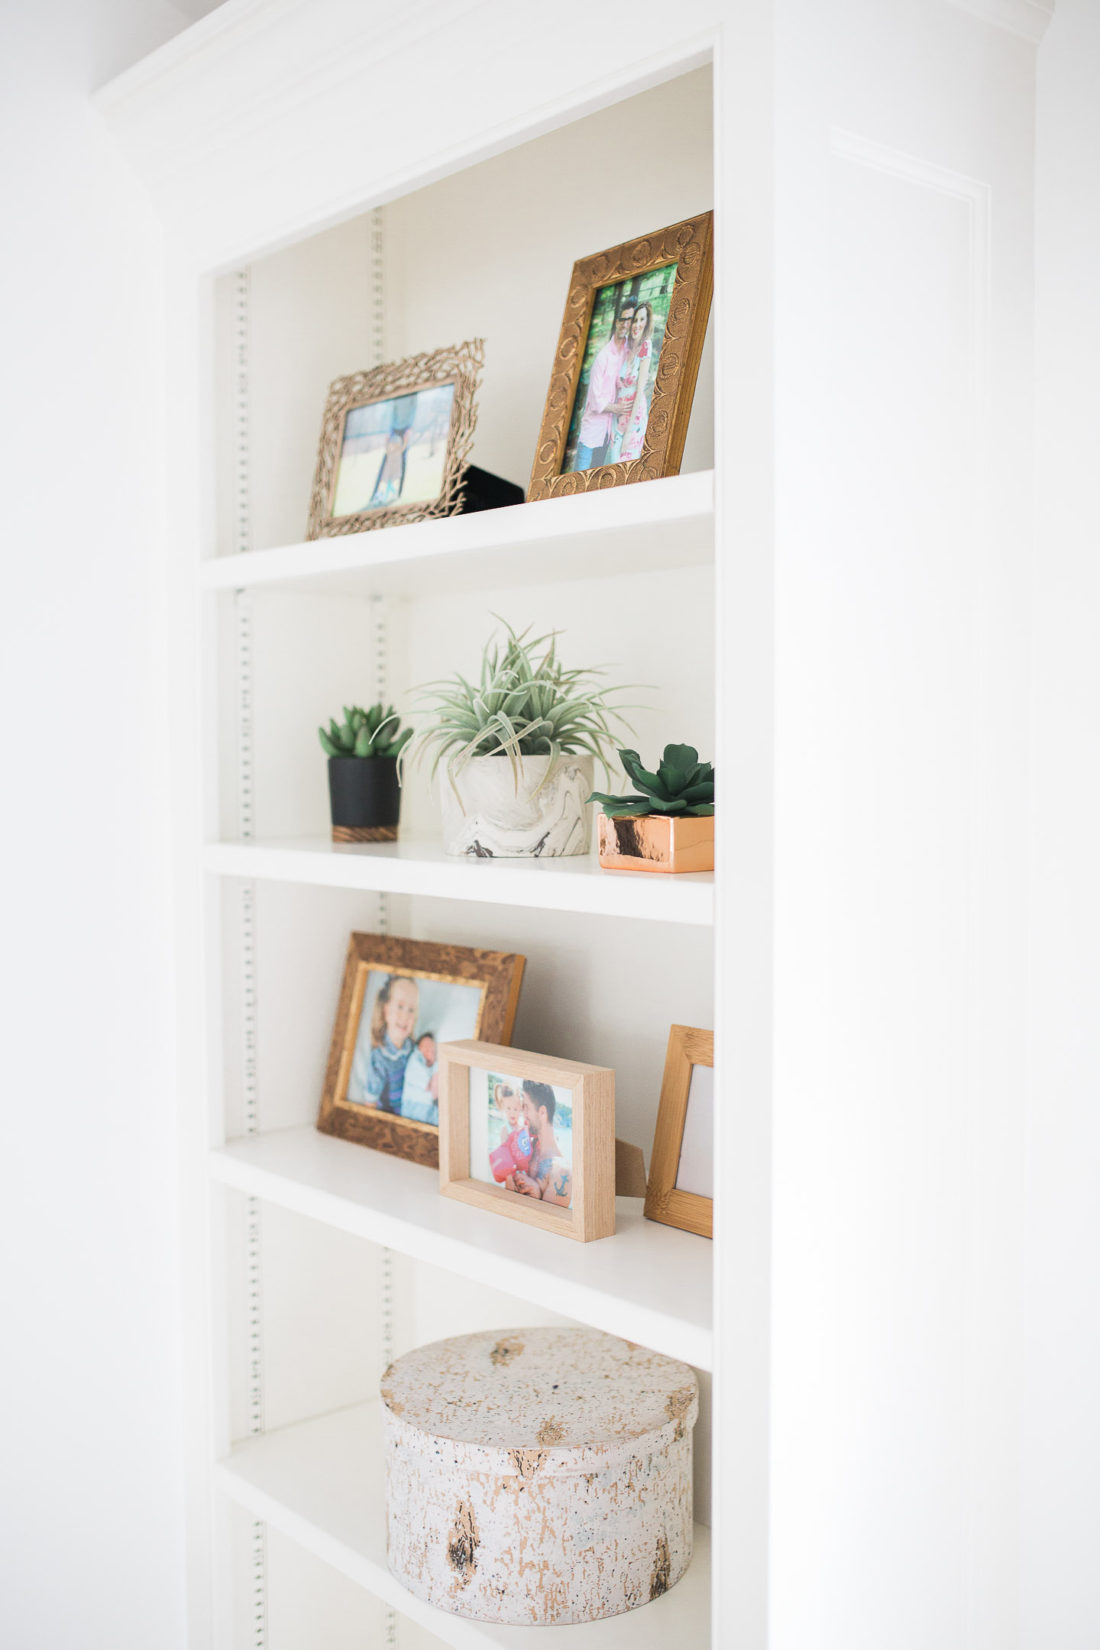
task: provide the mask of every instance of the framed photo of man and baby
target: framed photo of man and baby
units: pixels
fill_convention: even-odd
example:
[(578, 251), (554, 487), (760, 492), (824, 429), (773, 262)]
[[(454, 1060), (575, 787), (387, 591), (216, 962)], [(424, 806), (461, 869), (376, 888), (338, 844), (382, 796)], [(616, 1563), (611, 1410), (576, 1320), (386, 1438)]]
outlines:
[(528, 493), (528, 501), (676, 474), (679, 470), (712, 297), (712, 216), (710, 212), (579, 261), (574, 266)]
[(318, 1121), (320, 1130), (432, 1167), (439, 1165), (440, 1048), (449, 1041), (481, 1037), (506, 1044), (511, 1038), (525, 961), (522, 956), (380, 935), (351, 934)]
[(609, 1069), (503, 1047), (477, 1039), (450, 1043), (442, 1050), (440, 1097), (440, 1190), (444, 1195), (585, 1243), (615, 1233), (614, 1072)]

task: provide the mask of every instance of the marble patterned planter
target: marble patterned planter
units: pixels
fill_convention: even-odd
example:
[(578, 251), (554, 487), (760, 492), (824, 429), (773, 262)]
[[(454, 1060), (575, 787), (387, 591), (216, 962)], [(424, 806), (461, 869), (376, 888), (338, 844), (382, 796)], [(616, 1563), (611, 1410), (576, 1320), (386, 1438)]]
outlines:
[(590, 845), (591, 816), (586, 801), (594, 785), (594, 758), (584, 755), (562, 755), (547, 778), (549, 756), (520, 758), (518, 788), (506, 756), (475, 757), (460, 769), (453, 785), (448, 774), (441, 781), (444, 849), (448, 854), (484, 857), (559, 857), (588, 853)]
[(651, 1601), (672, 1587), (687, 1569), (692, 1553), (692, 1431), (698, 1412), (697, 1382), (690, 1366), (595, 1330), (554, 1327), (481, 1333), (433, 1343), (397, 1359), (382, 1379), (389, 1568), (410, 1593), (450, 1613), (502, 1624), (568, 1624), (614, 1616)]

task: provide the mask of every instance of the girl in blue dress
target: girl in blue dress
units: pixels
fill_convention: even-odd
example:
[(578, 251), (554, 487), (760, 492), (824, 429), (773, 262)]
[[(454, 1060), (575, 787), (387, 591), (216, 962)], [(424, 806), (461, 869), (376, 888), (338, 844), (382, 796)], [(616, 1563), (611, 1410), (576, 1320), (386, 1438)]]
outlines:
[(360, 1037), (354, 1058), (348, 1098), (401, 1116), (406, 1067), (414, 1048), (412, 1038), (419, 1008), (419, 994), (416, 980), (405, 976), (388, 976), (373, 1004), (368, 1049)]

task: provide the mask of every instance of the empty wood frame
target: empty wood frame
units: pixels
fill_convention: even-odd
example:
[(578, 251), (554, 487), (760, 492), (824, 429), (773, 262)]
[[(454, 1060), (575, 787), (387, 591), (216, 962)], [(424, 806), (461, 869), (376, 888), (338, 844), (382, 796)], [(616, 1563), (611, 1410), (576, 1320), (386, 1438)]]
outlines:
[(650, 1219), (710, 1238), (713, 1234), (713, 1032), (674, 1024), (670, 1030), (644, 1214)]
[(615, 1231), (615, 1160), (614, 1071), (605, 1068), (553, 1058), (482, 1041), (464, 1040), (440, 1048), (440, 1190), (449, 1197), (585, 1243), (608, 1236)]

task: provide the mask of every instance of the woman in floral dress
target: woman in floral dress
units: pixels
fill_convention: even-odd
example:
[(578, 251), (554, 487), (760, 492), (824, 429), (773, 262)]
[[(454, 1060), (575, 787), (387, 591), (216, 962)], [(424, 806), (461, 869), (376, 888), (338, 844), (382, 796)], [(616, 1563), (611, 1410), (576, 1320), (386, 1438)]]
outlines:
[(629, 401), (629, 408), (621, 414), (618, 423), (621, 434), (620, 460), (625, 462), (641, 456), (647, 427), (649, 405), (648, 398), (650, 370), (652, 365), (652, 334), (654, 322), (653, 309), (647, 301), (642, 301), (637, 307), (631, 329), (628, 354), (620, 371), (618, 388), (620, 401)]

